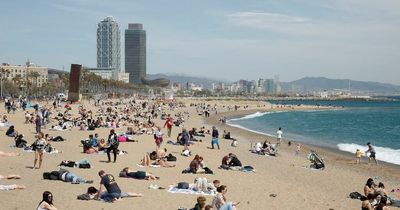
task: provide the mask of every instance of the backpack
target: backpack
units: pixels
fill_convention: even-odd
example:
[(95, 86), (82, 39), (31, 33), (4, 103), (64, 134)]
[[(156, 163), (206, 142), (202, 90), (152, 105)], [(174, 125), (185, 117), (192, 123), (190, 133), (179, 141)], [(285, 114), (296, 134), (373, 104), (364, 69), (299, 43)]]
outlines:
[(353, 199), (357, 199), (363, 201), (367, 199), (365, 196), (358, 192), (353, 192), (349, 194), (349, 197)]
[(179, 184), (178, 182), (177, 188), (180, 189), (189, 189), (189, 183), (185, 182), (180, 182)]
[(50, 152), (54, 151), (54, 149), (51, 145), (51, 144), (48, 143), (45, 147), (45, 151), (49, 153), (52, 153)]
[(207, 167), (202, 168), (205, 170), (205, 174), (213, 174), (213, 171)]
[(177, 161), (177, 158), (170, 153), (167, 157), (166, 156), (167, 161)]

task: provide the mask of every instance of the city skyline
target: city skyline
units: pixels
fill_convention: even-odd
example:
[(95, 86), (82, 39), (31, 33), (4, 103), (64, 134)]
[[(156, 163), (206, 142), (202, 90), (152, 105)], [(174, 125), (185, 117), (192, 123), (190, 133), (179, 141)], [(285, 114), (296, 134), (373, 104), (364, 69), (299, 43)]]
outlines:
[[(400, 2), (392, 0), (377, 1), (367, 0), (307, 1), (303, 0), (273, 1), (218, 1), (156, 1), (156, 3), (124, 1), (102, 2), (91, 0), (68, 0), (56, 2), (46, 0), (38, 2), (24, 1), (3, 3), (5, 9), (0, 15), (0, 23), (5, 32), (0, 34), (0, 61), (15, 64), (23, 64), (27, 58), (40, 65), (58, 69), (68, 68), (71, 63), (77, 63), (87, 66), (96, 66), (96, 23), (112, 14), (122, 28), (133, 22), (141, 23), (146, 26), (147, 35), (147, 73), (175, 73), (229, 80), (266, 78), (279, 75), (281, 81), (290, 81), (309, 76), (320, 76), (334, 78), (382, 82), (400, 85), (400, 78), (398, 69), (400, 65), (400, 29), (397, 27), (400, 21)], [(122, 61), (122, 70), (126, 67)], [(120, 56), (123, 61), (126, 56)], [(124, 38), (120, 41), (125, 43)]]

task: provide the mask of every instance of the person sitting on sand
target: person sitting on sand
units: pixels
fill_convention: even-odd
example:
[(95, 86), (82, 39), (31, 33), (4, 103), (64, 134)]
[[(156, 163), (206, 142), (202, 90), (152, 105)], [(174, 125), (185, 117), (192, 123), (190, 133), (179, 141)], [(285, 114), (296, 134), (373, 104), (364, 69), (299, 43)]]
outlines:
[[(168, 168), (171, 167), (175, 167), (175, 165), (173, 164), (168, 163), (165, 159), (166, 158), (158, 158), (157, 156), (157, 152), (153, 151), (154, 152), (148, 153), (143, 157), (143, 158), (140, 163), (140, 165), (145, 166), (155, 165), (159, 165), (159, 166)], [(154, 163), (153, 161), (154, 159)]]
[(221, 186), (217, 188), (217, 195), (215, 195), (213, 200), (212, 203), (213, 208), (217, 209), (218, 210), (232, 210), (236, 209), (235, 206), (236, 206), (240, 203), (227, 202), (227, 200), (225, 196), (227, 192), (227, 188), (225, 185), (221, 185)]
[(230, 153), (229, 156), (230, 157), (229, 166), (230, 169), (240, 169), (242, 167), (242, 163), (241, 162), (237, 157), (235, 154)]
[(197, 199), (197, 203), (195, 205), (192, 209), (193, 210), (204, 210), (206, 205), (206, 198), (203, 196), (199, 196)]
[(158, 180), (159, 178), (151, 173), (143, 171), (134, 171), (132, 170), (128, 167), (124, 168), (119, 174), (120, 177), (128, 177), (136, 179), (154, 180)]
[(200, 164), (203, 159), (201, 156), (197, 155), (196, 154), (194, 158), (191, 162), (189, 166), (190, 170), (190, 172), (195, 174), (200, 173), (204, 173), (204, 171)]
[(107, 146), (104, 138), (102, 138), (98, 143), (98, 151), (102, 151), (106, 149), (106, 145)]
[(364, 187), (364, 195), (367, 196), (370, 194), (371, 194), (375, 195), (376, 193), (376, 188), (375, 190), (376, 185), (373, 180), (374, 179), (370, 178), (367, 181), (365, 186)]
[(222, 158), (222, 162), (220, 168), (225, 169), (229, 169), (229, 165), (230, 159), (229, 155), (227, 155)]
[(100, 198), (107, 202), (113, 202), (121, 198), (128, 197), (142, 197), (142, 194), (137, 193), (123, 192), (120, 189), (118, 185), (115, 180), (114, 176), (110, 174), (106, 174), (104, 170), (102, 170), (98, 173), (101, 179), (100, 184), (99, 190), (95, 197), (95, 199), (99, 199)]
[(165, 158), (167, 154), (165, 153), (167, 153), (167, 149), (165, 148), (163, 149), (158, 149), (157, 152), (157, 159), (164, 159)]
[(136, 133), (134, 132), (132, 127), (127, 127), (127, 129), (125, 133), (127, 135), (133, 135)]
[(14, 125), (11, 125), (7, 130), (5, 134), (9, 137), (14, 137), (18, 136), (18, 133), (15, 129)]
[(361, 206), (361, 210), (374, 210), (374, 208), (372, 204), (375, 200), (375, 198), (376, 196), (372, 194), (368, 194), (367, 199), (363, 201), (362, 200)]
[(262, 154), (274, 155), (276, 154), (276, 150), (274, 146), (275, 145), (272, 145), (269, 141), (265, 140), (264, 142), (261, 151), (262, 149)]
[(39, 204), (37, 208), (37, 210), (57, 210), (53, 203), (53, 196), (51, 192), (47, 191), (45, 191), (42, 196), (42, 200)]
[(264, 153), (263, 154), (262, 144), (259, 142), (258, 141), (254, 147), (254, 148), (253, 152), (258, 154), (263, 155)]
[(381, 181), (380, 183), (379, 181), (378, 186), (376, 189), (376, 193), (379, 194), (384, 197), (388, 197), (388, 194), (386, 190), (385, 191), (385, 186)]
[(390, 208), (388, 206), (388, 201), (387, 197), (382, 197), (380, 200), (379, 204), (376, 206), (375, 210), (390, 210)]

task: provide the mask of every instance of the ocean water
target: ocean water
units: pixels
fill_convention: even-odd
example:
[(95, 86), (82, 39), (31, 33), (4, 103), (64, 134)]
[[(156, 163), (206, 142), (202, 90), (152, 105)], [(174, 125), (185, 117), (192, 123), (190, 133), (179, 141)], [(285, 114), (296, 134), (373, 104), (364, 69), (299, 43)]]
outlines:
[(274, 111), (262, 113), (256, 113), (237, 119), (228, 120), (228, 124), (255, 132), (272, 136), (276, 136), (277, 129), (281, 127), (283, 131), (283, 138), (290, 139), (309, 144), (334, 148), (344, 151), (354, 153), (358, 148), (366, 152), (367, 148), (366, 143), (371, 142), (375, 147), (377, 154), (377, 159), (380, 160), (400, 165), (400, 102), (398, 101), (337, 101), (319, 101), (272, 101), (272, 103), (289, 105), (306, 104), (315, 105), (315, 104), (336, 106), (337, 108), (330, 110), (294, 111)]

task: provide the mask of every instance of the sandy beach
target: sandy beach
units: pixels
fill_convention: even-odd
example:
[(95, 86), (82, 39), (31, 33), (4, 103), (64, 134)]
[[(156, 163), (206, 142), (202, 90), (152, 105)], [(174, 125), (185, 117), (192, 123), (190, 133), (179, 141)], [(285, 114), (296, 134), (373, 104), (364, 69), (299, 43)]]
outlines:
[[(23, 190), (0, 191), (2, 198), (1, 209), (35, 209), (41, 200), (43, 192), (47, 190), (53, 193), (55, 206), (59, 209), (162, 209), (175, 210), (181, 207), (192, 208), (196, 202), (196, 195), (170, 193), (163, 189), (149, 189), (150, 183), (166, 188), (179, 182), (193, 183), (195, 177), (206, 177), (210, 183), (216, 179), (228, 187), (227, 200), (240, 202), (236, 209), (327, 209), (341, 210), (360, 209), (361, 201), (348, 198), (349, 193), (356, 191), (362, 193), (366, 180), (370, 177), (376, 177), (386, 185), (387, 189), (399, 188), (400, 167), (392, 164), (368, 165), (365, 158), (362, 165), (355, 165), (353, 156), (333, 149), (310, 146), (304, 146), (298, 156), (294, 156), (295, 144), (288, 148), (286, 138), (276, 157), (257, 155), (249, 152), (250, 146), (258, 141), (262, 142), (267, 138), (274, 144), (276, 139), (219, 123), (220, 117), (235, 118), (257, 112), (269, 111), (272, 107), (264, 102), (223, 100), (207, 101), (179, 98), (177, 100), (185, 103), (187, 107), (164, 111), (173, 116), (179, 112), (188, 112), (190, 117), (185, 122), (186, 129), (217, 126), (221, 137), (223, 129), (229, 131), (239, 142), (238, 147), (230, 147), (231, 141), (220, 138), (221, 150), (209, 149), (211, 136), (207, 135), (199, 142), (191, 146), (192, 156), (188, 157), (181, 156), (182, 146), (166, 144), (168, 138), (164, 137), (163, 147), (177, 157), (176, 167), (167, 168), (140, 167), (136, 165), (146, 153), (155, 149), (153, 135), (142, 135), (133, 137), (140, 142), (128, 142), (120, 143), (119, 148), (128, 152), (117, 157), (117, 163), (106, 163), (107, 154), (83, 154), (80, 141), (97, 132), (101, 138), (107, 138), (110, 128), (99, 128), (94, 131), (80, 131), (78, 126), (66, 131), (52, 131), (43, 128), (43, 132), (55, 136), (60, 135), (68, 140), (61, 142), (55, 142), (51, 144), (63, 153), (56, 154), (45, 154), (42, 169), (32, 169), (34, 154), (8, 146), (14, 144), (14, 139), (4, 135), (6, 128), (1, 127), (2, 137), (0, 143), (0, 151), (9, 152), (19, 152), (21, 156), (11, 157), (0, 157), (0, 175), (21, 174), (22, 180), (0, 180), (1, 184), (24, 184), (27, 188)], [(97, 174), (100, 169), (114, 175), (122, 191), (141, 193), (145, 196), (138, 198), (125, 198), (113, 203), (98, 201), (85, 201), (77, 200), (76, 195), (85, 193), (89, 186), (99, 187), (100, 178)], [(58, 170), (58, 164), (63, 160), (73, 160), (78, 161), (86, 157), (92, 165), (92, 169), (66, 168), (72, 172), (89, 180), (94, 180), (94, 184), (75, 184), (59, 181), (44, 180), (42, 176), (43, 172)], [(15, 114), (6, 114), (10, 121), (29, 143), (34, 143), (35, 124), (24, 124), (24, 113), (19, 109)], [(251, 165), (256, 169), (255, 173), (218, 169), (222, 158), (229, 153), (235, 153), (244, 165)], [(195, 154), (203, 156), (207, 166), (213, 170), (215, 174), (181, 174), (182, 170), (188, 167)], [(154, 181), (139, 180), (117, 177), (123, 167), (150, 172), (162, 178)], [(312, 170), (303, 167), (311, 164), (305, 157), (312, 148), (325, 160), (327, 166), (325, 170)], [(209, 119), (198, 115), (195, 108), (190, 106), (191, 103), (217, 104), (218, 114), (211, 112)], [(77, 114), (78, 106), (82, 105), (95, 113), (97, 108), (85, 101), (79, 104), (71, 105), (73, 114)], [(171, 141), (176, 141), (176, 137), (182, 128), (173, 126)], [(310, 109), (314, 107), (275, 107), (274, 110), (289, 109)], [(241, 105), (238, 111), (229, 111), (222, 106)], [(116, 128), (116, 133), (123, 133), (127, 126)], [(154, 120), (161, 127), (165, 121), (158, 118)], [(207, 203), (211, 204), (213, 196), (207, 196)], [(6, 110), (2, 107), (1, 112), (3, 116)], [(242, 108), (248, 104), (247, 110)], [(166, 127), (161, 132), (166, 133)], [(277, 194), (274, 198), (271, 194)]]

